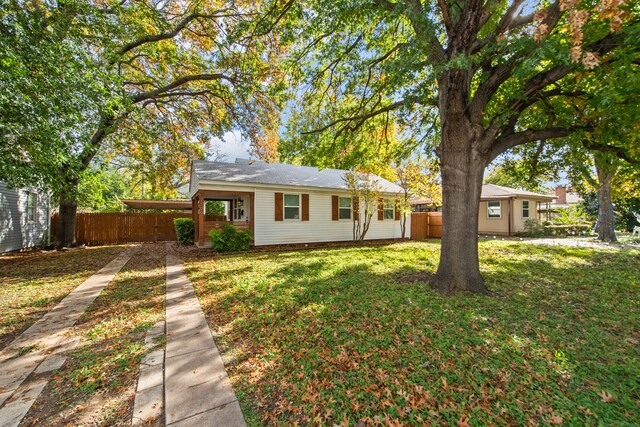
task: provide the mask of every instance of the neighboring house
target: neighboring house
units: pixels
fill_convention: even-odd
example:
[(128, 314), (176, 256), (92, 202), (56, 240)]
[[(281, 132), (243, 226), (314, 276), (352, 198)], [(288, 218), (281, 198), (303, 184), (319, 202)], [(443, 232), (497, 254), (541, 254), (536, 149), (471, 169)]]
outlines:
[(555, 196), (546, 195), (490, 184), (482, 185), (482, 190), (479, 211), (479, 234), (513, 235), (525, 229), (525, 221), (529, 219), (541, 219), (540, 212), (548, 209), (548, 205), (554, 200)]
[[(201, 207), (208, 201), (223, 201), (227, 206), (226, 221), (232, 223), (238, 228), (250, 229), (256, 246), (267, 245), (341, 241), (352, 240), (353, 221), (354, 215), (363, 215), (364, 208), (352, 199), (343, 178), (345, 171), (333, 169), (320, 170), (316, 168), (238, 159), (235, 163), (200, 161), (192, 162), (190, 188), (194, 219), (196, 223), (195, 240), (198, 246), (210, 245), (209, 230), (221, 227), (220, 218), (205, 217)], [(400, 216), (395, 208), (394, 199), (401, 197), (402, 189), (396, 185), (381, 178), (377, 178), (382, 191), (381, 196), (384, 203), (373, 216), (366, 239), (392, 239), (401, 237)], [(408, 219), (406, 236), (410, 235), (410, 219)]]
[(579, 203), (583, 200), (578, 193), (568, 191), (567, 187), (562, 185), (558, 185), (555, 190), (555, 201), (549, 205), (551, 210), (565, 209), (570, 207)]
[(411, 207), (412, 207), (412, 211), (417, 212), (436, 212), (441, 211), (441, 207), (438, 206), (428, 199), (415, 199), (410, 201)]
[(50, 199), (48, 195), (23, 189), (10, 189), (4, 183), (0, 181), (0, 252), (7, 252), (37, 246), (49, 240), (50, 220)]

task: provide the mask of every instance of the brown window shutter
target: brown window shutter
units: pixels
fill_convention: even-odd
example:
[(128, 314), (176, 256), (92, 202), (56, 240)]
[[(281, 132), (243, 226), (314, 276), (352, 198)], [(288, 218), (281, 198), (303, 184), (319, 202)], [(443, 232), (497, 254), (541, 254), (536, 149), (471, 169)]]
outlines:
[(276, 192), (275, 195), (275, 221), (283, 221), (283, 213), (284, 209), (283, 204), (283, 193), (280, 193)]
[(395, 220), (398, 221), (401, 219), (400, 204), (400, 200), (398, 199), (396, 199), (394, 200), (395, 204)]
[(332, 196), (332, 220), (334, 221), (338, 221), (339, 219), (339, 196)]
[(352, 199), (353, 219), (355, 221), (359, 221), (360, 208), (359, 205), (359, 199), (360, 198), (356, 197)]
[(301, 220), (304, 221), (309, 221), (309, 194), (302, 194), (301, 200), (302, 204), (301, 209), (302, 209), (301, 216)]
[(384, 199), (380, 198), (378, 200), (378, 220), (384, 220)]

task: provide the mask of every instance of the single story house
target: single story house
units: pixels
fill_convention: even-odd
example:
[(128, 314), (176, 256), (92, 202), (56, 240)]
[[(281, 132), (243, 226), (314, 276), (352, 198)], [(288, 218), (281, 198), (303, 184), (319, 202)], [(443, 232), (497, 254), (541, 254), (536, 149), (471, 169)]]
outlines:
[(23, 249), (40, 245), (50, 240), (50, 200), (49, 195), (26, 189), (11, 189), (4, 183), (0, 181), (0, 253)]
[(558, 185), (555, 189), (555, 200), (551, 203), (541, 208), (541, 212), (545, 219), (549, 220), (560, 214), (560, 212), (578, 204), (583, 201), (582, 197), (577, 193), (569, 189), (563, 185)]
[[(251, 230), (254, 245), (300, 244), (317, 242), (352, 241), (353, 220), (364, 212), (358, 201), (352, 199), (343, 178), (346, 171), (333, 169), (319, 169), (311, 167), (238, 159), (234, 163), (222, 162), (196, 161), (192, 163), (189, 191), (192, 202), (192, 210), (195, 223), (195, 242), (200, 247), (210, 245), (208, 234), (212, 228), (218, 228), (225, 222), (230, 222), (238, 228)], [(395, 199), (401, 197), (402, 189), (389, 181), (376, 177), (382, 193), (377, 215), (374, 213), (366, 239), (392, 239), (401, 237), (400, 215), (395, 206)], [(224, 201), (228, 212), (223, 218), (205, 216), (203, 207), (207, 201)], [(409, 235), (410, 219), (407, 219), (407, 236)]]
[(540, 214), (556, 197), (552, 195), (545, 195), (527, 191), (500, 186), (492, 184), (482, 185), (482, 190), (479, 211), (479, 234), (512, 235), (525, 229), (525, 221), (529, 219), (541, 219)]

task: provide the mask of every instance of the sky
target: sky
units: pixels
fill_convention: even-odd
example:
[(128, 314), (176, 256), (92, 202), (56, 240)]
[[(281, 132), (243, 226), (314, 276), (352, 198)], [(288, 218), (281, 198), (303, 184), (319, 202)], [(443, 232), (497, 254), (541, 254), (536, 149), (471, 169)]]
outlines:
[(214, 146), (219, 148), (221, 154), (225, 155), (224, 161), (230, 162), (234, 162), (236, 158), (242, 158), (247, 159), (251, 157), (249, 153), (249, 144), (247, 140), (243, 140), (239, 131), (234, 131), (232, 132), (226, 132), (222, 139), (216, 137), (213, 141)]

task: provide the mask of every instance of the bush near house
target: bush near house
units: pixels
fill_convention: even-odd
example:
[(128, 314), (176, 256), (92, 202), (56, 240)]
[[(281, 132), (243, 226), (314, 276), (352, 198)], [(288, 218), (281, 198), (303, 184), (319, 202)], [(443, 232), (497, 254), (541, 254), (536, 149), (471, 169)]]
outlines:
[(224, 252), (245, 251), (249, 249), (249, 245), (252, 239), (251, 234), (249, 230), (238, 230), (232, 225), (227, 223), (223, 225), (221, 230), (214, 229), (209, 232), (209, 235), (211, 239), (213, 248), (216, 252)]
[(174, 218), (174, 223), (176, 231), (176, 235), (179, 242), (183, 244), (194, 244), (194, 235), (195, 227), (194, 222), (192, 218)]
[(535, 219), (530, 219), (525, 221), (525, 230), (521, 232), (516, 233), (516, 236), (525, 237), (575, 236), (585, 236), (591, 234), (592, 224), (586, 223), (564, 224), (553, 224), (546, 222), (541, 222)]

